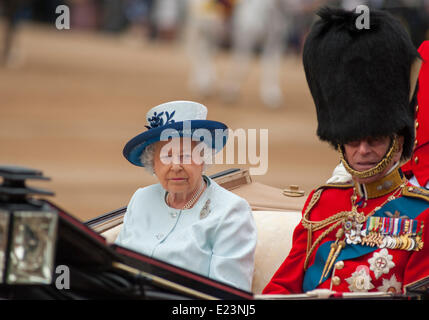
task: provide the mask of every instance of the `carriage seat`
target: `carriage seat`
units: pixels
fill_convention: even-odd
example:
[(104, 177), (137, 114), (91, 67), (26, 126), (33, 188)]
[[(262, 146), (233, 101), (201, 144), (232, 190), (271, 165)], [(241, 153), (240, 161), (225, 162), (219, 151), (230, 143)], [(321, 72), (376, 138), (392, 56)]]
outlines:
[[(257, 230), (257, 242), (255, 256), (255, 266), (252, 287), (253, 294), (260, 294), (275, 272), (287, 256), (292, 246), (292, 235), (295, 228), (301, 218), (301, 211), (305, 201), (304, 192), (300, 190), (297, 186), (292, 186), (284, 190), (253, 181), (248, 170), (240, 170), (234, 169), (230, 172), (224, 172), (211, 177), (220, 185), (243, 198), (247, 200), (251, 206)], [(117, 224), (121, 222), (123, 217), (118, 217), (119, 221), (111, 221), (107, 223), (105, 230), (99, 230), (109, 243), (113, 243), (119, 232), (122, 224)], [(113, 227), (109, 227), (109, 223), (113, 223)]]
[[(301, 219), (301, 211), (253, 211), (258, 236), (255, 257), (255, 266), (252, 287), (253, 294), (260, 294), (273, 275), (290, 251), (292, 243), (292, 236), (294, 229)], [(121, 224), (102, 233), (108, 243), (113, 243), (119, 233), (122, 224)]]

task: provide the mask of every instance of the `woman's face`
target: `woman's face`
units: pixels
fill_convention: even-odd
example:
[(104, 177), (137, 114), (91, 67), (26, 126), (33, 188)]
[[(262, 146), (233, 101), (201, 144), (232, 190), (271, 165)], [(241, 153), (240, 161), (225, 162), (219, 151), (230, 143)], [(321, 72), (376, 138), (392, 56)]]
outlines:
[(193, 155), (192, 151), (198, 142), (192, 141), (191, 138), (174, 138), (167, 141), (156, 142), (154, 154), (154, 172), (163, 188), (170, 193), (181, 193), (188, 194), (194, 191), (200, 184), (203, 171), (203, 163), (198, 155)]

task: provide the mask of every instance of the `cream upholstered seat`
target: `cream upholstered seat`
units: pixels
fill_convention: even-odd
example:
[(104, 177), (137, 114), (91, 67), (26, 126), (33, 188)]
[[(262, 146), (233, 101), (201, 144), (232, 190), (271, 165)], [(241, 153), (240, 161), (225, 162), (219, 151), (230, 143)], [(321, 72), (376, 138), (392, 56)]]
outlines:
[[(255, 267), (252, 286), (252, 291), (255, 295), (261, 293), (263, 289), (290, 251), (292, 243), (292, 236), (294, 228), (299, 222), (302, 214), (298, 211), (282, 212), (284, 211), (253, 211), (253, 214), (257, 230), (258, 237), (255, 255)], [(120, 224), (102, 233), (108, 243), (113, 243), (120, 231), (122, 224)]]
[(122, 223), (102, 233), (103, 237), (105, 237), (108, 244), (113, 244), (116, 239), (121, 229), (122, 225)]
[(244, 170), (222, 177), (216, 180), (218, 183), (232, 192), (246, 199), (249, 203), (252, 209), (256, 225), (258, 238), (255, 256), (255, 267), (252, 286), (252, 292), (255, 294), (260, 294), (275, 272), (287, 256), (292, 246), (292, 237), (294, 229), (301, 219), (301, 211), (304, 205), (305, 200), (304, 193), (298, 186), (291, 186), (284, 190), (253, 181), (247, 170)]
[(289, 253), (292, 246), (292, 235), (294, 230), (301, 218), (301, 212), (297, 211), (286, 212), (276, 211), (253, 211), (253, 215), (255, 220), (258, 235), (257, 244), (255, 255), (255, 266), (252, 287), (253, 294), (260, 294), (275, 272), (279, 267)]

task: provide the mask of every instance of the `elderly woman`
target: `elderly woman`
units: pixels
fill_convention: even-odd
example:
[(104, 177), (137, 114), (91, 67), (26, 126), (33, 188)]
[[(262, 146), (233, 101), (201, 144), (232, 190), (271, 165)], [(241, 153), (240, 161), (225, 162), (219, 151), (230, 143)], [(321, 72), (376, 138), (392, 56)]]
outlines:
[[(254, 263), (254, 255), (256, 244), (256, 231), (250, 207), (245, 200), (221, 187), (214, 181), (203, 174), (206, 157), (202, 156), (200, 150), (218, 150), (223, 149), (226, 139), (216, 145), (215, 131), (228, 129), (220, 122), (206, 120), (207, 110), (203, 105), (188, 101), (173, 101), (155, 107), (147, 113), (148, 129), (128, 142), (124, 149), (123, 154), (132, 164), (144, 167), (156, 176), (160, 183), (138, 189), (132, 197), (127, 208), (122, 229), (116, 241), (117, 244), (239, 288), (250, 292)], [(207, 141), (196, 141), (191, 137), (195, 130), (209, 132)], [(208, 148), (201, 148), (201, 143), (208, 144), (203, 146)]]

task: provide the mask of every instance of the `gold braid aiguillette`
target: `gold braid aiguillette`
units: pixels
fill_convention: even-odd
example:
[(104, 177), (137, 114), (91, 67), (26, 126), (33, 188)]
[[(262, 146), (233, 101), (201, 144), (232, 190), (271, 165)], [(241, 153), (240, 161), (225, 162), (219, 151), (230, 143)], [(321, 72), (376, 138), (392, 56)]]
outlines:
[(331, 261), (334, 256), (334, 253), (336, 253), (338, 249), (339, 244), (338, 243), (340, 239), (344, 236), (344, 230), (343, 228), (339, 228), (336, 234), (336, 240), (335, 242), (331, 244), (331, 249), (327, 259), (323, 270), (322, 275), (319, 281), (319, 285), (321, 283), (324, 277), (325, 272), (326, 272), (329, 265), (331, 265)]

